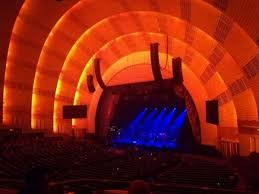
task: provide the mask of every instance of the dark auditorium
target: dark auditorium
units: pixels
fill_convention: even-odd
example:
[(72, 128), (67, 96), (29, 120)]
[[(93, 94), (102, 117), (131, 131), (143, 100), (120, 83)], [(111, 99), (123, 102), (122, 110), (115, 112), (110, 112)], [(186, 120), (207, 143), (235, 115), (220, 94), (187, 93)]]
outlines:
[(254, 194), (259, 193), (259, 0), (0, 0), (0, 190), (0, 194)]

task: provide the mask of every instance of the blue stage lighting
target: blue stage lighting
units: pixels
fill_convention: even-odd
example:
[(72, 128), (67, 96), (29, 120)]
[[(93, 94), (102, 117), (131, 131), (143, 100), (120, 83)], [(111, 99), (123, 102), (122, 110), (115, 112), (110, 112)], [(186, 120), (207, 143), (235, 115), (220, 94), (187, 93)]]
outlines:
[(158, 115), (155, 119), (151, 126), (149, 126), (150, 130), (151, 128), (153, 133), (160, 130), (159, 127), (160, 129), (160, 123), (162, 119), (162, 118), (164, 115), (166, 111), (165, 110), (164, 108)]
[(176, 112), (176, 108), (171, 109), (171, 110), (164, 107), (159, 112), (158, 108), (149, 109), (145, 108), (139, 113), (136, 116), (129, 125), (121, 130), (117, 137), (113, 137), (113, 143), (132, 144), (141, 146), (161, 148), (163, 147), (175, 149), (176, 147), (176, 141), (184, 124), (186, 116), (186, 110), (182, 111), (175, 119), (173, 119)]
[(183, 127), (186, 116), (186, 111), (184, 111), (180, 113), (170, 126), (168, 132), (170, 135), (171, 136), (175, 136), (173, 137), (179, 138), (180, 134), (180, 129)]
[(130, 128), (136, 127), (136, 126), (141, 120), (144, 116), (147, 110), (148, 109), (144, 109), (143, 111), (139, 113), (136, 117), (129, 125)]
[(163, 120), (161, 125), (161, 129), (164, 130), (167, 128), (175, 113), (176, 108), (175, 110), (174, 108), (174, 110), (170, 111)]

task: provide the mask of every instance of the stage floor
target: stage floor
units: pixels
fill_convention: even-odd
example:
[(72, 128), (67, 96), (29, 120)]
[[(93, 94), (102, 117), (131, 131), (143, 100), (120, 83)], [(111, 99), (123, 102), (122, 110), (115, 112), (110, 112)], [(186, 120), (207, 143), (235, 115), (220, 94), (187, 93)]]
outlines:
[(177, 146), (176, 141), (151, 141), (153, 140), (146, 141), (127, 139), (113, 139), (112, 142), (113, 145), (134, 145), (142, 147), (151, 148), (161, 148), (172, 149), (176, 149)]

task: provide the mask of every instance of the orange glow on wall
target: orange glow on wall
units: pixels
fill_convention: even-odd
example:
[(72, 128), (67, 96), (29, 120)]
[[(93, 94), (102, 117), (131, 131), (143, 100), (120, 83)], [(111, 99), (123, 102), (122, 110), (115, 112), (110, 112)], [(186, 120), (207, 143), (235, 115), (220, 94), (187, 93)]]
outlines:
[[(8, 79), (9, 81), (12, 74), (12, 63), (9, 62), (11, 57), (12, 58), (15, 54), (15, 47), (13, 42), (12, 41), (14, 34), (19, 34), (19, 33), (22, 28), (22, 24), (19, 20), (19, 17), (17, 17), (15, 23), (15, 24), (12, 30), (12, 33), (9, 45), (7, 59), (4, 77), (6, 78), (4, 79), (5, 83), (3, 89), (3, 124), (8, 125), (12, 125), (12, 113), (10, 113), (6, 107), (10, 107), (13, 106), (12, 101), (10, 100), (12, 97), (12, 93), (8, 87), (6, 86), (6, 82)], [(25, 2), (24, 2), (19, 12), (19, 15), (27, 11), (25, 10), (28, 9), (28, 1), (27, 1)]]
[[(109, 0), (81, 1), (71, 0), (65, 5), (56, 5), (54, 1), (45, 6), (43, 1), (26, 0), (15, 22), (9, 47), (5, 73), (5, 81), (3, 93), (3, 122), (9, 125), (30, 122), (32, 128), (54, 128), (54, 133), (77, 124), (76, 120), (71, 123), (63, 121), (61, 117), (62, 106), (67, 103), (87, 103), (89, 106), (92, 102), (92, 96), (85, 91), (85, 77), (91, 70), (92, 59), (96, 56), (103, 58), (104, 69), (103, 76), (119, 61), (123, 62), (120, 68), (127, 64), (135, 64), (147, 62), (148, 54), (144, 52), (140, 55), (135, 55), (136, 59), (129, 57), (131, 53), (147, 50), (149, 41), (159, 41), (162, 53), (166, 50), (165, 33), (172, 39), (169, 52), (175, 56), (185, 57), (187, 52), (191, 50), (194, 54), (190, 63), (186, 64), (188, 75), (195, 76), (197, 85), (200, 76), (209, 63), (209, 58), (217, 44), (214, 33), (217, 28), (219, 18), (225, 14), (204, 1), (190, 1), (191, 8), (189, 21), (182, 17), (180, 1), (157, 1), (160, 13), (155, 12), (149, 0), (139, 0), (133, 4), (127, 0), (128, 7), (124, 5), (118, 0)], [(220, 43), (226, 52), (223, 58), (217, 66), (215, 73), (204, 86), (205, 92), (210, 99), (227, 90), (229, 85), (238, 79), (245, 76), (242, 69), (259, 51), (255, 43), (246, 31), (240, 27), (235, 19), (233, 24), (224, 42)], [(259, 98), (257, 94), (257, 87), (252, 84), (259, 79), (251, 79), (247, 89), (234, 96), (233, 100), (223, 105), (220, 110), (223, 115), (229, 115), (228, 120), (222, 119), (222, 127), (236, 127), (236, 120), (258, 120), (258, 106)], [(57, 14), (50, 10), (48, 18), (44, 18), (39, 10), (46, 10), (49, 5)], [(27, 114), (19, 122), (15, 121), (19, 112), (23, 112)], [(190, 47), (186, 44), (188, 37), (194, 37)], [(161, 54), (161, 65), (165, 63), (165, 57)], [(213, 131), (211, 136), (215, 137), (215, 128), (208, 126)], [(192, 28), (193, 32), (188, 32), (187, 26)], [(94, 11), (89, 12), (89, 10), (98, 10), (98, 14)], [(87, 124), (84, 121), (77, 125)], [(145, 73), (144, 80), (149, 77)], [(117, 81), (125, 81), (119, 77)], [(204, 114), (204, 110), (200, 109), (201, 114)], [(195, 86), (188, 83), (191, 88)], [(44, 37), (47, 30), (48, 36)], [(86, 101), (82, 101), (86, 95)], [(21, 96), (18, 101), (17, 96)], [(209, 142), (214, 140), (205, 140)]]

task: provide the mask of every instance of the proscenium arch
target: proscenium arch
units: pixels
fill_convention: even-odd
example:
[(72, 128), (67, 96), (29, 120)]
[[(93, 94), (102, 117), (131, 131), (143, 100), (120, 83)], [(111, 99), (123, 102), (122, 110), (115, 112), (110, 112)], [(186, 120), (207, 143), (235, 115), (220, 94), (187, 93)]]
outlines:
[[(149, 52), (147, 51), (141, 52), (133, 53), (128, 56), (124, 57), (111, 66), (104, 74), (103, 79), (108, 83), (118, 75), (122, 74), (119, 79), (110, 84), (118, 84), (125, 83), (125, 74), (122, 72), (131, 67), (135, 67), (134, 63), (135, 64), (145, 67), (144, 71), (137, 71), (141, 69), (132, 68), (131, 72), (126, 73), (130, 75), (126, 78), (132, 80), (132, 82), (139, 81), (144, 81), (153, 80), (150, 63), (148, 66), (149, 61)], [(216, 138), (216, 131), (217, 127), (206, 123), (205, 118), (205, 106), (204, 101), (208, 98), (207, 93), (205, 89), (199, 80), (189, 68), (188, 66), (184, 65), (183, 67), (183, 71), (185, 79), (184, 84), (194, 98), (193, 99), (195, 103), (200, 119), (202, 129), (201, 130), (202, 142), (206, 144), (215, 144)], [(88, 128), (92, 134), (95, 130), (95, 118), (97, 106), (100, 97), (102, 92), (102, 88), (98, 87), (92, 98), (89, 109), (89, 117), (87, 123)], [(169, 66), (168, 69), (164, 69), (163, 77), (166, 78), (172, 77), (172, 73), (165, 73), (172, 70)], [(136, 55), (143, 56), (143, 59), (136, 60), (136, 63), (132, 60), (132, 63), (127, 63), (127, 58), (130, 57), (131, 59), (140, 58)], [(165, 58), (165, 54), (160, 53), (161, 59), (164, 63)], [(75, 127), (77, 125), (77, 121), (75, 119), (74, 123)], [(84, 95), (78, 97), (84, 100)], [(78, 125), (82, 124), (80, 120)], [(75, 99), (76, 102), (81, 100)]]
[[(154, 81), (151, 65), (150, 63), (138, 63), (131, 65), (125, 66), (124, 64), (121, 68), (114, 64), (115, 68), (115, 71), (111, 79), (106, 82), (106, 85), (112, 86), (114, 85), (118, 85), (132, 83), (139, 83), (149, 81)], [(105, 95), (107, 91), (104, 90), (98, 102), (97, 106), (97, 110), (95, 118), (95, 133), (102, 137), (106, 137), (108, 128), (103, 128), (108, 125), (112, 118), (114, 108), (116, 107), (117, 101), (120, 95)], [(198, 127), (191, 122), (192, 133), (195, 140), (196, 138), (196, 143), (200, 143), (201, 138), (200, 121), (198, 113), (195, 104), (194, 109), (195, 114), (197, 114), (199, 122)], [(169, 79), (173, 77), (172, 68), (166, 66), (160, 70), (164, 79)], [(190, 74), (190, 71), (188, 67), (186, 68), (185, 64), (182, 65), (184, 77), (190, 77), (186, 73)], [(167, 58), (167, 54), (161, 53), (159, 57)], [(170, 99), (172, 104), (174, 103), (173, 99)], [(197, 92), (197, 85), (195, 85), (195, 89)], [(188, 117), (189, 119), (190, 114), (188, 112)], [(138, 52), (142, 54), (146, 52)], [(103, 122), (105, 124), (98, 125)], [(187, 84), (189, 87), (190, 85), (188, 82)], [(172, 87), (171, 90), (175, 90)], [(99, 125), (99, 131), (97, 129)], [(188, 94), (190, 92), (187, 90)], [(103, 116), (98, 116), (100, 114)], [(102, 127), (100, 129), (100, 126), (104, 126)], [(193, 100), (191, 96), (192, 102)], [(111, 73), (111, 71), (108, 72)], [(127, 79), (130, 78), (130, 80)], [(196, 101), (197, 104), (197, 98)], [(186, 90), (185, 86), (184, 87)]]
[[(200, 4), (199, 5), (202, 5), (203, 5), (203, 3), (206, 4), (203, 2)], [(196, 5), (198, 3), (194, 2), (197, 3), (195, 5), (197, 6), (199, 6), (197, 5)], [(131, 5), (134, 6), (136, 5)], [(171, 6), (166, 6), (169, 7)], [(200, 13), (202, 12), (197, 12)], [(179, 6), (178, 4), (177, 6)], [(241, 45), (243, 45), (242, 43)], [(178, 3), (179, 3), (179, 2), (178, 1)], [(205, 5), (205, 6), (206, 6), (207, 5)], [(173, 9), (174, 9), (174, 8), (173, 7)], [(179, 10), (178, 9), (178, 11), (179, 11)], [(179, 13), (179, 15), (180, 15), (180, 14)], [(245, 61), (245, 60), (244, 59), (244, 61)]]
[[(216, 136), (216, 129), (218, 128), (205, 122), (205, 110), (204, 105), (205, 107), (205, 101), (208, 97), (207, 92), (202, 84), (195, 74), (190, 70), (188, 66), (185, 66), (185, 71), (187, 68), (190, 73), (184, 76), (188, 78), (185, 81), (186, 88), (188, 88), (195, 102), (201, 121), (202, 135), (202, 139), (203, 143), (210, 144), (214, 144)], [(114, 75), (122, 69), (132, 65), (133, 64), (145, 63), (146, 64), (150, 63), (149, 55), (149, 51), (144, 51), (142, 52), (133, 53), (120, 59), (112, 65), (110, 67), (104, 74), (104, 78), (108, 75)], [(80, 129), (82, 126), (88, 126), (88, 129), (90, 129), (90, 132), (94, 132), (95, 128), (94, 124), (96, 108), (96, 103), (98, 103), (98, 99), (101, 94), (99, 89), (93, 95), (90, 102), (88, 102), (89, 107), (89, 118), (84, 121), (78, 121), (74, 120), (73, 125)], [(227, 104), (220, 107), (221, 115), (220, 120), (220, 124), (223, 126), (227, 124), (233, 126), (237, 126), (236, 114), (235, 107), (232, 101)], [(79, 104), (83, 102), (87, 94), (85, 92), (78, 94), (78, 90), (74, 103), (75, 104)], [(133, 75), (128, 77), (124, 76), (127, 80), (132, 79), (136, 79), (137, 73), (133, 70), (134, 73), (127, 75)], [(164, 54), (160, 52), (160, 58), (161, 64), (165, 62), (166, 58)], [(224, 118), (227, 111), (233, 118), (229, 120), (225, 121)], [(147, 79), (144, 75), (139, 81), (143, 81)], [(206, 97), (201, 98), (203, 90)], [(148, 78), (152, 79), (152, 75), (149, 73)], [(144, 74), (149, 71), (142, 72), (138, 72)], [(187, 76), (191, 74), (193, 76)], [(200, 85), (201, 87), (196, 88)], [(191, 87), (192, 83), (194, 85)], [(169, 66), (166, 68), (170, 68)]]

